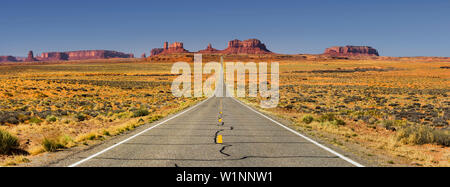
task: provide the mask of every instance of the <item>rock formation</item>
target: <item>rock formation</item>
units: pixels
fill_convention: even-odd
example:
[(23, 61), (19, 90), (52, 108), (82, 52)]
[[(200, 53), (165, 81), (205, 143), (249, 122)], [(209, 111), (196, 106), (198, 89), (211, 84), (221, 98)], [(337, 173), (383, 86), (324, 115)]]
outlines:
[(58, 52), (48, 52), (42, 53), (42, 54), (38, 59), (42, 61), (52, 61), (71, 60), (80, 60), (99, 59), (120, 58), (134, 58), (134, 54), (128, 54), (120, 52), (107, 50), (84, 50), (82, 51)]
[(221, 51), (221, 53), (228, 54), (271, 54), (272, 52), (267, 49), (265, 45), (266, 44), (261, 43), (261, 41), (256, 39), (250, 39), (248, 40), (243, 41), (237, 40), (233, 40), (228, 43), (228, 48), (224, 49), (226, 50)]
[(150, 54), (153, 56), (161, 54), (181, 53), (188, 53), (190, 52), (185, 49), (184, 50), (183, 43), (181, 42), (175, 42), (169, 45), (168, 46), (168, 42), (165, 42), (163, 48), (156, 48), (151, 50)]
[(181, 42), (175, 42), (171, 44), (170, 44), (168, 48), (168, 52), (171, 53), (181, 53), (190, 52), (186, 50), (185, 50), (183, 46), (183, 43)]
[(147, 58), (146, 53), (143, 53), (141, 56), (141, 58), (146, 58), (146, 56)]
[(155, 56), (163, 53), (165, 50), (164, 48), (155, 48), (151, 50), (150, 54), (151, 56)]
[(0, 56), (0, 62), (17, 62), (19, 61), (16, 57), (12, 56)]
[[(228, 42), (228, 47), (224, 50), (219, 50), (212, 48), (211, 44), (208, 45), (206, 49), (198, 51), (198, 53), (209, 54), (215, 53), (222, 54), (272, 54), (260, 40), (254, 39), (244, 40), (246, 41), (235, 40)], [(181, 53), (190, 53), (183, 47), (183, 43), (179, 42), (176, 42), (169, 45), (166, 41), (163, 48), (155, 48), (151, 50), (150, 55), (154, 56), (162, 54)]]
[(379, 56), (379, 54), (377, 50), (371, 47), (367, 46), (334, 46), (336, 47), (327, 48), (324, 53), (325, 55), (336, 56)]
[(37, 61), (36, 57), (35, 59), (34, 56), (33, 51), (29, 51), (27, 58), (25, 60), (26, 62), (30, 62)]
[(67, 54), (63, 52), (44, 52), (46, 53), (42, 53), (42, 54), (38, 59), (42, 61), (54, 61), (69, 60), (68, 54)]
[(208, 44), (207, 48), (203, 50), (198, 51), (198, 53), (207, 54), (220, 53), (220, 50), (218, 50), (214, 48), (213, 48), (211, 44)]

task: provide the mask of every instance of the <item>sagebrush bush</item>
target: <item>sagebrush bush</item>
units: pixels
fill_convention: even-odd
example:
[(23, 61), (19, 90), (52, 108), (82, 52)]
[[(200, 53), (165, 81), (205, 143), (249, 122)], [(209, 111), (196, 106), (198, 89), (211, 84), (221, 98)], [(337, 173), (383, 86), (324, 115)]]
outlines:
[(57, 121), (57, 117), (52, 115), (48, 116), (47, 115), (46, 120), (49, 122), (56, 122)]
[(397, 129), (407, 125), (407, 122), (399, 120), (384, 120), (380, 122), (381, 126), (386, 129), (389, 130), (393, 131), (397, 130)]
[(434, 130), (433, 132), (434, 138), (434, 142), (439, 145), (448, 146), (446, 147), (450, 146), (450, 131), (448, 130)]
[(82, 114), (79, 114), (75, 115), (75, 117), (78, 121), (82, 121), (86, 120), (86, 116)]
[(444, 130), (434, 129), (428, 126), (422, 125), (410, 125), (412, 126), (405, 127), (400, 129), (397, 133), (397, 140), (405, 144), (419, 145), (428, 144), (436, 144), (445, 146), (449, 146), (450, 142), (450, 135), (448, 131), (449, 130)]
[(305, 115), (304, 117), (303, 115), (302, 122), (304, 122), (305, 124), (309, 124), (313, 122), (314, 118), (310, 115)]
[(133, 117), (140, 117), (149, 115), (149, 111), (146, 109), (141, 109), (133, 111)]
[(19, 147), (19, 143), (18, 138), (12, 135), (6, 131), (4, 131), (0, 129), (0, 154), (8, 154), (12, 151), (10, 150), (16, 149)]
[(395, 129), (395, 122), (392, 120), (385, 120), (381, 122), (381, 124), (383, 127), (384, 128), (388, 130), (391, 130)]
[(334, 115), (336, 114), (330, 113), (326, 113), (328, 114), (324, 114), (320, 116), (317, 120), (318, 121), (322, 123), (329, 122), (331, 124), (339, 126), (343, 126), (346, 125), (345, 121), (341, 120), (343, 119), (339, 119)]
[(344, 121), (340, 119), (336, 119), (331, 122), (333, 125), (342, 126), (346, 125), (345, 121)]
[(321, 122), (325, 122), (329, 121), (330, 122), (335, 120), (336, 118), (334, 114), (330, 113), (326, 114), (324, 114), (319, 117), (318, 121)]
[(35, 124), (43, 122), (42, 121), (42, 120), (36, 117), (33, 117), (29, 119), (29, 123), (34, 123)]

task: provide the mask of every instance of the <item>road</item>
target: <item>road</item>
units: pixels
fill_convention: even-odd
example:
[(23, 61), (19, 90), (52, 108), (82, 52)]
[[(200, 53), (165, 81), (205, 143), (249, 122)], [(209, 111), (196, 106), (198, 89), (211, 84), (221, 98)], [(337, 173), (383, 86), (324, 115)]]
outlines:
[[(144, 130), (111, 145), (96, 148), (76, 154), (55, 164), (55, 166), (92, 167), (185, 167), (273, 167), (318, 166), (322, 167), (339, 166), (362, 166), (352, 160), (332, 150), (298, 134), (267, 117), (257, 112), (233, 98), (225, 97), (213, 97), (183, 112)], [(217, 143), (218, 134), (222, 136), (223, 143)]]

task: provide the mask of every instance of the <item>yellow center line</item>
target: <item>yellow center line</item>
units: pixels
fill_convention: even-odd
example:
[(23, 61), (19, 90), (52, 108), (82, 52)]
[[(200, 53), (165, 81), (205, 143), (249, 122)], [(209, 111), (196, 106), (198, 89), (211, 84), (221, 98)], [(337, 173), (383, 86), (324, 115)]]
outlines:
[(222, 135), (217, 135), (217, 142), (218, 144), (222, 144), (223, 143), (223, 139)]

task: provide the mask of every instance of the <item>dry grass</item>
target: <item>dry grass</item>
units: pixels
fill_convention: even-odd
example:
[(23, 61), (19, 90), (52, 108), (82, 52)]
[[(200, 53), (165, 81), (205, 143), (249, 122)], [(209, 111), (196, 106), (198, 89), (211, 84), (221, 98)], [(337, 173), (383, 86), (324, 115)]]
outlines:
[(13, 149), (17, 149), (19, 147), (19, 143), (18, 138), (12, 135), (6, 131), (0, 129), (0, 154), (9, 154)]
[[(280, 62), (280, 102), (278, 107), (264, 111), (293, 121), (296, 128), (312, 135), (344, 148), (349, 144), (361, 146), (370, 151), (365, 154), (387, 155), (395, 159), (385, 161), (387, 165), (404, 164), (419, 166), (450, 166), (450, 151), (448, 145), (449, 114), (450, 74), (448, 69), (439, 68), (450, 64), (450, 60), (445, 58), (398, 58), (336, 59), (312, 55), (225, 55), (225, 61), (247, 61)], [(44, 139), (51, 140), (53, 147), (68, 147), (84, 144), (90, 144), (127, 131), (178, 111), (199, 101), (194, 98), (174, 98), (170, 92), (170, 84), (176, 76), (169, 74), (172, 61), (192, 61), (192, 54), (176, 54), (171, 56), (161, 56), (157, 58), (147, 58), (148, 62), (112, 60), (108, 61), (90, 61), (59, 63), (29, 64), (0, 66), (0, 128), (9, 132), (18, 138), (20, 144), (19, 148), (33, 155), (45, 152)], [(12, 164), (25, 159), (12, 157), (1, 157), (0, 160), (6, 160)], [(264, 98), (244, 98), (247, 103), (255, 104)], [(204, 59), (219, 61), (219, 55), (204, 55)]]
[[(97, 141), (126, 132), (144, 124), (149, 123), (190, 106), (203, 98), (177, 98), (171, 95), (170, 88), (172, 81), (176, 76), (170, 74), (171, 64), (161, 63), (121, 62), (115, 59), (104, 61), (55, 63), (10, 65), (6, 66), (0, 66), (0, 103), (0, 128), (17, 137), (20, 144), (18, 148), (32, 155), (38, 155), (44, 152), (51, 152), (79, 145), (93, 144)], [(14, 156), (0, 156), (0, 162), (7, 160), (14, 160)]]
[[(333, 144), (343, 147), (348, 143), (357, 145), (369, 150), (371, 154), (388, 155), (398, 160), (389, 160), (396, 164), (404, 164), (418, 166), (450, 166), (449, 130), (450, 114), (450, 71), (439, 67), (450, 65), (450, 60), (442, 58), (380, 58), (378, 59), (353, 59), (347, 60), (331, 59), (280, 61), (280, 102), (277, 108), (265, 110), (265, 112), (291, 120), (299, 129), (311, 135), (324, 139)], [(244, 98), (243, 100), (256, 106), (263, 98)], [(334, 113), (334, 117), (328, 116)]]

